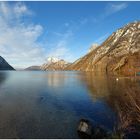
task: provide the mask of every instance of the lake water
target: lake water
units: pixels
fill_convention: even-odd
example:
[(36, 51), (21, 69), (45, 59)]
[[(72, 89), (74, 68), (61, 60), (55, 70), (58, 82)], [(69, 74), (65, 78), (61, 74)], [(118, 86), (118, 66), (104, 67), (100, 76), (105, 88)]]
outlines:
[[(110, 131), (114, 130), (114, 128), (118, 125), (119, 115), (121, 113), (123, 114), (125, 110), (126, 104), (129, 104), (129, 95), (137, 97), (136, 93), (140, 93), (140, 82), (139, 78), (119, 78), (118, 82), (115, 77), (88, 73), (76, 72), (72, 71), (62, 72), (57, 72), (27, 71), (1, 71), (0, 74), (0, 138), (78, 138), (77, 132), (77, 128), (79, 120), (83, 118), (90, 120), (93, 124), (99, 125)], [(130, 107), (131, 111), (134, 109)]]

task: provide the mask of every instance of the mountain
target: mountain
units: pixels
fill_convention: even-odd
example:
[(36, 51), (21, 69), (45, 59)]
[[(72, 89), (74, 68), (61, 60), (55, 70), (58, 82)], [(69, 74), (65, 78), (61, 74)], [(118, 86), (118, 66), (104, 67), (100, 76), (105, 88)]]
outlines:
[(8, 63), (5, 59), (0, 56), (0, 70), (14, 70), (14, 68), (8, 64)]
[(37, 71), (41, 70), (40, 66), (31, 66), (25, 69), (23, 70), (33, 71)]
[(55, 57), (48, 57), (47, 60), (48, 63), (52, 63), (53, 61), (53, 63), (59, 61), (59, 59)]
[(140, 71), (140, 26), (140, 22), (138, 21), (136, 22), (130, 23), (123, 27), (119, 29), (106, 39), (102, 44), (91, 49), (88, 54), (87, 54), (73, 63), (64, 69), (67, 70), (71, 70), (90, 71), (95, 71), (109, 73), (113, 73), (127, 75), (133, 75)]
[(61, 60), (57, 60), (56, 62), (51, 61), (53, 62), (46, 63), (41, 66), (41, 70), (55, 70), (53, 71), (58, 70), (64, 70), (65, 67), (69, 65), (70, 64), (62, 59)]

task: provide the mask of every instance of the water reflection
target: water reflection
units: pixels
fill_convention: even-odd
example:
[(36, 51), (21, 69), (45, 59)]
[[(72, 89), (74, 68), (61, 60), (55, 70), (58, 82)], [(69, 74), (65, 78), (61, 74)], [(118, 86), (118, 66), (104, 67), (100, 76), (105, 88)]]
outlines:
[[(112, 94), (109, 95), (107, 101), (112, 108), (117, 112), (118, 116), (118, 122), (116, 128), (116, 129), (120, 131), (121, 135), (125, 135), (123, 133), (125, 132), (127, 136), (125, 137), (134, 138), (136, 137), (136, 134), (132, 136), (131, 134), (133, 130), (133, 133), (135, 133), (139, 132), (140, 132), (140, 78), (123, 78), (119, 80), (116, 85), (116, 89), (111, 86), (112, 82), (110, 81), (108, 81), (108, 83), (109, 89)], [(139, 137), (140, 135), (140, 133), (139, 133)], [(138, 124), (138, 128), (137, 126)]]
[(53, 86), (57, 89), (61, 88), (65, 82), (63, 82), (56, 86), (54, 84), (50, 85), (48, 84), (48, 80), (53, 79), (53, 82), (58, 77), (66, 80), (63, 75), (59, 76), (47, 76), (51, 73), (37, 72), (4, 72), (2, 77), (9, 75), (5, 81), (3, 85), (4, 89), (0, 87), (1, 94), (0, 99), (0, 117), (1, 115), (0, 124), (0, 138), (78, 138), (75, 130), (77, 125), (75, 122), (78, 120), (73, 111), (67, 104), (64, 99), (59, 96), (61, 94), (54, 94), (60, 92), (57, 90), (53, 90)]
[[(139, 131), (140, 129), (140, 83), (140, 78), (138, 77), (135, 78), (135, 77), (130, 78), (126, 77), (120, 77), (119, 80), (116, 80), (116, 77), (109, 76), (105, 75), (99, 75), (92, 73), (85, 73), (85, 76), (81, 78), (83, 79), (80, 81), (84, 82), (89, 90), (89, 94), (90, 94), (93, 100), (97, 100), (104, 99), (109, 106), (116, 112), (118, 118), (115, 126), (114, 125), (114, 129), (121, 135), (124, 135), (124, 132), (129, 131)], [(133, 138), (135, 136), (130, 136), (130, 138)], [(136, 125), (139, 125), (137, 128)], [(130, 127), (134, 126), (133, 127), (133, 128)]]
[[(76, 131), (77, 124), (81, 118), (86, 118), (96, 122), (100, 125), (103, 125), (107, 128), (112, 129), (113, 126), (121, 130), (134, 122), (139, 122), (140, 116), (139, 112), (140, 96), (140, 79), (121, 78), (117, 82), (115, 77), (104, 75), (100, 75), (91, 73), (71, 72), (19, 72), (13, 71), (15, 72), (1, 72), (0, 75), (0, 94), (0, 138), (78, 138)], [(114, 123), (117, 122), (117, 125)]]
[(8, 75), (7, 76), (4, 72), (0, 72), (0, 85), (5, 81)]
[(48, 72), (46, 76), (47, 80), (47, 82), (48, 86), (53, 87), (65, 86), (63, 85), (66, 83), (66, 79), (67, 75), (65, 73), (57, 72)]
[(109, 96), (110, 92), (109, 93), (109, 88), (107, 82), (109, 79), (110, 78), (106, 75), (102, 74), (102, 75), (99, 73), (100, 74), (96, 73), (92, 73), (89, 72), (81, 74), (84, 75), (79, 78), (81, 78), (80, 80), (82, 83), (83, 81), (85, 85), (86, 85), (90, 95), (94, 101), (97, 97), (97, 99), (101, 98), (105, 98), (105, 97)]

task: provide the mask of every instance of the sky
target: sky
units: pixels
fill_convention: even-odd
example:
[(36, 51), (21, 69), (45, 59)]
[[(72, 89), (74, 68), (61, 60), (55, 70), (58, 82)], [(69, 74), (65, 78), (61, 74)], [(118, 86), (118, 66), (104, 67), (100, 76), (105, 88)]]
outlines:
[(54, 57), (65, 60), (69, 62), (73, 62), (87, 53), (89, 49), (92, 44), (100, 44), (112, 34), (113, 32), (131, 22), (140, 21), (140, 2), (131, 2), (124, 1), (115, 2), (108, 1), (110, 2), (81, 1), (70, 1), (72, 2), (64, 1), (43, 1), (41, 2), (37, 1), (31, 2), (27, 1), (25, 2), (0, 2), (0, 56), (4, 57), (14, 68), (25, 68), (29, 66), (36, 65), (41, 65), (46, 62), (48, 57)]

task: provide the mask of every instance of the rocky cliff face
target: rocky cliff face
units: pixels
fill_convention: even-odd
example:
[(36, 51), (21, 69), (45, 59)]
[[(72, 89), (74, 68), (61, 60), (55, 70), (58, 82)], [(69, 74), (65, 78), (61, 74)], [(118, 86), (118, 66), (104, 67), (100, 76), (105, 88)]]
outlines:
[(55, 70), (53, 71), (58, 70), (64, 70), (65, 67), (69, 65), (69, 63), (63, 60), (59, 60), (55, 62), (46, 63), (41, 66), (41, 70)]
[(66, 66), (66, 70), (71, 70), (90, 71), (109, 72), (117, 73), (125, 75), (133, 75), (140, 71), (140, 21), (128, 24), (124, 27), (119, 29), (110, 36), (102, 44), (91, 51), (88, 54), (81, 58), (76, 61), (72, 64), (67, 67)]
[(5, 59), (0, 56), (0, 70), (14, 70), (14, 68), (7, 63)]

